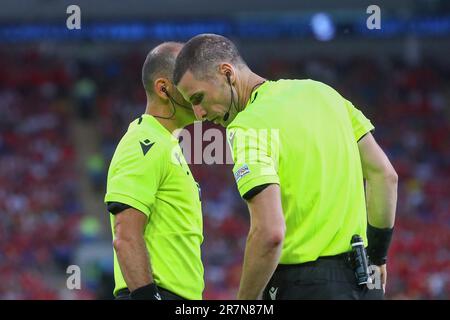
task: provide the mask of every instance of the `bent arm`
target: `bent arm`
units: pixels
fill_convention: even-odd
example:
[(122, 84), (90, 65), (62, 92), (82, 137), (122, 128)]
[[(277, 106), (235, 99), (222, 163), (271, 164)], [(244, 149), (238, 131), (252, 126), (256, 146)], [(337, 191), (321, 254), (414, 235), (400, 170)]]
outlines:
[(375, 140), (371, 133), (367, 133), (363, 138), (359, 140), (358, 144), (361, 160), (363, 175), (366, 180), (366, 196), (368, 215), (368, 220), (370, 225), (379, 228), (391, 228), (394, 226), (397, 201), (397, 192), (398, 176), (388, 158)]
[(278, 264), (281, 253), (285, 232), (285, 223), (281, 203), (281, 198), (279, 185), (273, 183), (248, 201), (248, 205), (250, 213), (250, 229), (246, 245), (243, 268), (238, 295), (238, 299), (257, 299), (261, 298), (262, 292), (272, 276)]
[(114, 239), (113, 243), (120, 267), (122, 273), (129, 290), (132, 291), (147, 285), (153, 281), (148, 253), (144, 238), (144, 231), (147, 221), (147, 216), (141, 212), (133, 208), (129, 208), (115, 215), (114, 228)]

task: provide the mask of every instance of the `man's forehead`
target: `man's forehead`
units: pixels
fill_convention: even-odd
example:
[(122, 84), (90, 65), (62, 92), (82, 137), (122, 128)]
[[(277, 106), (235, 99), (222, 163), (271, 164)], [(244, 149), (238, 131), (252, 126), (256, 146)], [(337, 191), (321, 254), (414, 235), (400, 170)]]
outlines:
[(183, 76), (180, 80), (177, 86), (178, 90), (181, 92), (185, 99), (189, 101), (189, 98), (200, 90), (202, 83), (203, 82), (199, 80), (194, 77), (193, 73), (189, 70), (183, 75)]

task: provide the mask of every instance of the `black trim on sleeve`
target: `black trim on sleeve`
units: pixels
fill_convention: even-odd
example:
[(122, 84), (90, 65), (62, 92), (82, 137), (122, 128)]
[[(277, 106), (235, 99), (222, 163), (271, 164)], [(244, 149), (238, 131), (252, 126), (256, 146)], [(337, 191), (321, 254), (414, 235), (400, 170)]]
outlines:
[(265, 184), (257, 186), (256, 186), (245, 193), (242, 197), (246, 200), (248, 201), (249, 200), (258, 194), (266, 188), (272, 184), (270, 182), (269, 184)]
[(108, 210), (111, 214), (115, 215), (127, 209), (132, 208), (132, 207), (126, 204), (118, 202), (107, 202), (107, 206)]
[(369, 133), (372, 133), (376, 130), (374, 129), (373, 129), (369, 131), (360, 137), (357, 142), (358, 142), (363, 138)]

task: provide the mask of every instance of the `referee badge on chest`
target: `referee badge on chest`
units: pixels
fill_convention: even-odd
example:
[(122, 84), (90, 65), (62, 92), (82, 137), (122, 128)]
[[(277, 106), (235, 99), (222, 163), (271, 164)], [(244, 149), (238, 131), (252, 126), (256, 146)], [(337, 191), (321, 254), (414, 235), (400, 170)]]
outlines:
[(249, 169), (247, 164), (245, 164), (239, 168), (234, 174), (234, 176), (237, 183), (241, 178), (250, 173), (250, 169)]

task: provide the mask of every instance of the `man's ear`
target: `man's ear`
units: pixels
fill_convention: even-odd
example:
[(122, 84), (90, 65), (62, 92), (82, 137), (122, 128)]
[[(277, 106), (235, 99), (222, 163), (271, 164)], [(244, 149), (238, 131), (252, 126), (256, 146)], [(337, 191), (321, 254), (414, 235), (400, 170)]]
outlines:
[(166, 100), (169, 98), (169, 94), (170, 84), (167, 78), (159, 78), (154, 81), (154, 91), (157, 96), (164, 100)]
[(228, 63), (221, 63), (219, 66), (219, 73), (224, 75), (227, 79), (228, 80), (229, 78), (230, 83), (233, 84), (235, 80), (235, 71), (232, 65)]

